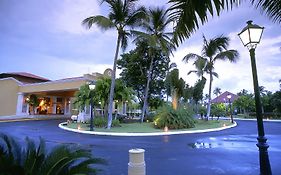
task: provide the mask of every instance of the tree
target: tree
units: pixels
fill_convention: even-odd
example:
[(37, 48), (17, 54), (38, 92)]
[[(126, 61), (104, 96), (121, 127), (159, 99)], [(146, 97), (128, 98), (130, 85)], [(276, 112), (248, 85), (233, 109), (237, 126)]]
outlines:
[(181, 78), (179, 78), (179, 70), (177, 69), (173, 69), (172, 71), (168, 73), (166, 80), (170, 82), (166, 84), (170, 84), (171, 94), (168, 94), (172, 96), (172, 106), (175, 111), (178, 107), (178, 102), (180, 98), (184, 95), (185, 81)]
[(176, 62), (175, 64), (174, 62), (170, 64), (168, 70), (167, 71), (165, 83), (166, 95), (166, 102), (168, 102), (168, 98), (171, 93), (171, 86), (170, 82), (172, 82), (167, 78), (169, 78), (168, 75), (169, 71), (174, 70), (172, 69), (177, 68)]
[(93, 16), (87, 18), (83, 20), (82, 24), (88, 26), (86, 27), (91, 28), (94, 23), (103, 30), (106, 30), (114, 28), (117, 30), (117, 42), (115, 54), (114, 58), (113, 71), (112, 73), (109, 100), (108, 107), (109, 105), (108, 119), (108, 123), (107, 128), (110, 129), (112, 122), (112, 116), (113, 102), (115, 82), (117, 57), (118, 59), (120, 44), (124, 51), (127, 46), (127, 41), (129, 34), (128, 27), (136, 27), (141, 20), (145, 17), (145, 10), (143, 7), (135, 8), (135, 4), (138, 0), (103, 0), (100, 2), (106, 2), (110, 9), (110, 11), (107, 17), (101, 15)]
[(150, 82), (152, 73), (154, 60), (155, 56), (155, 50), (160, 49), (164, 55), (169, 55), (172, 51), (174, 48), (174, 46), (171, 40), (172, 33), (166, 32), (167, 29), (170, 23), (172, 22), (168, 17), (167, 11), (163, 9), (159, 8), (154, 8), (156, 9), (149, 9), (148, 14), (148, 18), (143, 22), (142, 26), (145, 31), (145, 32), (138, 31), (134, 31), (133, 33), (136, 37), (135, 41), (143, 41), (147, 42), (149, 47), (149, 51), (148, 54), (151, 59), (151, 61), (149, 67), (147, 80), (146, 84), (144, 100), (142, 114), (141, 118), (141, 122), (143, 122), (143, 119), (147, 111), (147, 102)]
[[(209, 17), (221, 15), (224, 9), (229, 10), (234, 6), (239, 6), (242, 0), (200, 0), (202, 1), (194, 0), (170, 0), (171, 7), (169, 9), (171, 12), (171, 20), (178, 22), (175, 28), (174, 26), (174, 40), (177, 45), (181, 43), (199, 28), (200, 24), (205, 24), (208, 20)], [(271, 18), (274, 22), (281, 23), (281, 0), (250, 0), (251, 4), (255, 7), (261, 9), (261, 11)]]
[[(136, 48), (132, 50), (128, 53), (121, 55), (121, 59), (117, 63), (119, 69), (121, 69), (121, 74), (120, 72), (121, 79), (127, 87), (132, 87), (139, 102), (143, 104), (144, 97), (147, 79), (149, 71), (149, 67), (151, 60), (151, 58), (148, 53), (150, 48), (146, 42), (136, 42)], [(162, 99), (165, 88), (164, 85), (164, 80), (166, 76), (166, 73), (168, 70), (170, 59), (168, 56), (162, 54), (160, 50), (155, 50), (155, 56), (153, 59), (153, 67), (150, 84), (148, 99), (148, 105), (152, 108), (152, 103), (156, 105), (161, 103), (153, 103)], [(153, 106), (156, 107), (158, 106)]]
[(281, 91), (276, 91), (278, 92), (275, 92), (271, 98), (271, 103), (272, 105), (275, 109), (275, 111), (281, 113)]
[(97, 158), (93, 158), (90, 150), (84, 150), (78, 147), (62, 145), (46, 150), (46, 145), (44, 140), (40, 138), (39, 144), (37, 147), (34, 141), (28, 138), (25, 139), (26, 145), (24, 146), (13, 138), (7, 135), (0, 134), (0, 170), (1, 174), (15, 174), (44, 175), (55, 174), (59, 175), (66, 174), (79, 174), (83, 175), (90, 174), (96, 174), (98, 170), (93, 167), (93, 164), (98, 164), (105, 163), (104, 159)]
[(247, 114), (248, 112), (256, 110), (255, 109), (255, 102), (253, 96), (253, 94), (246, 94), (241, 96), (233, 102), (233, 107), (235, 107), (239, 109), (241, 110), (239, 111), (243, 111), (243, 114)]
[(30, 106), (31, 108), (32, 114), (35, 114), (36, 112), (36, 108), (37, 108), (39, 104), (39, 100), (37, 96), (35, 94), (31, 94), (28, 99), (27, 102)]
[(198, 79), (194, 86), (193, 91), (193, 99), (195, 103), (196, 107), (196, 113), (198, 113), (198, 104), (201, 99), (202, 101), (203, 95), (203, 91), (206, 81), (206, 80), (203, 76), (203, 79), (199, 80)]
[(183, 59), (187, 62), (191, 59), (199, 60), (203, 62), (205, 59), (205, 67), (202, 69), (210, 75), (209, 86), (209, 96), (207, 110), (207, 119), (209, 118), (210, 114), (212, 88), (213, 76), (218, 77), (218, 74), (214, 72), (214, 65), (217, 60), (227, 61), (225, 60), (227, 60), (231, 62), (236, 62), (239, 56), (238, 52), (235, 50), (229, 50), (227, 49), (229, 45), (230, 40), (229, 38), (222, 35), (209, 40), (207, 40), (204, 35), (203, 38), (203, 43), (204, 43), (202, 51), (202, 56), (192, 53), (187, 54)]
[(213, 92), (218, 98), (218, 95), (222, 94), (221, 93), (221, 88), (216, 87)]

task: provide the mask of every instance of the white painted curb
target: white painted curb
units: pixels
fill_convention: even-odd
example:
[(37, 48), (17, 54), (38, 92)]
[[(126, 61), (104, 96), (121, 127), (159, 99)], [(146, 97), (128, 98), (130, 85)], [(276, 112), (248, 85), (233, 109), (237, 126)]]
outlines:
[(67, 122), (63, 122), (58, 125), (58, 127), (64, 130), (70, 131), (78, 133), (89, 134), (105, 136), (157, 136), (174, 135), (183, 134), (202, 133), (211, 132), (215, 131), (219, 131), (235, 127), (237, 126), (237, 123), (235, 121), (233, 125), (218, 128), (210, 129), (199, 130), (191, 131), (176, 131), (164, 132), (146, 133), (126, 133), (108, 132), (103, 132), (89, 131), (85, 131), (76, 129), (72, 129), (64, 126), (62, 125), (67, 124)]

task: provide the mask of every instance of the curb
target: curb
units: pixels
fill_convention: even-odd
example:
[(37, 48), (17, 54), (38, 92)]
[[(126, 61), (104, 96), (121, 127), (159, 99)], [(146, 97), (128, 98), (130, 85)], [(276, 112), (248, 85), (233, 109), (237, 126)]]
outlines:
[[(238, 120), (247, 121), (257, 121), (257, 119), (250, 119), (238, 118), (234, 118), (234, 120)], [(263, 122), (281, 122), (281, 120), (277, 120), (267, 119), (263, 119)]]
[(212, 129), (208, 129), (192, 131), (179, 131), (165, 132), (147, 133), (126, 133), (108, 132), (104, 132), (86, 131), (76, 129), (72, 129), (64, 126), (63, 125), (67, 124), (67, 122), (63, 122), (58, 125), (58, 127), (64, 130), (70, 131), (78, 133), (87, 134), (97, 135), (104, 136), (160, 136), (175, 135), (184, 134), (203, 133), (210, 132), (219, 131), (235, 127), (237, 126), (237, 123), (235, 121), (232, 125), (224, 127), (216, 128)]

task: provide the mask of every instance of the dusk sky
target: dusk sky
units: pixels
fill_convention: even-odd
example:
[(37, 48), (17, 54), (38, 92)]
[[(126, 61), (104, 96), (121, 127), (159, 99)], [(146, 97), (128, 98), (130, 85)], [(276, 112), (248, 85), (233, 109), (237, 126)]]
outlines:
[[(89, 30), (81, 25), (82, 20), (89, 16), (101, 14), (106, 16), (108, 11), (104, 3), (101, 7), (98, 0), (0, 0), (0, 7), (0, 72), (27, 72), (53, 80), (70, 77), (80, 76), (86, 73), (97, 72), (101, 73), (107, 68), (112, 68), (113, 60), (116, 44), (117, 32), (114, 30), (104, 32), (100, 30), (95, 26)], [(187, 75), (187, 72), (194, 69), (192, 63), (186, 64), (182, 62), (182, 58), (190, 52), (200, 54), (203, 42), (202, 37), (203, 33), (209, 39), (222, 34), (231, 37), (231, 43), (229, 49), (235, 49), (239, 51), (240, 55), (240, 59), (237, 63), (219, 62), (215, 63), (215, 71), (219, 74), (219, 78), (214, 78), (213, 88), (220, 87), (223, 91), (227, 90), (231, 92), (236, 93), (242, 89), (246, 89), (252, 92), (253, 87), (249, 52), (242, 44), (237, 35), (246, 24), (246, 21), (253, 20), (255, 24), (266, 27), (261, 41), (256, 50), (257, 67), (260, 85), (265, 86), (267, 90), (274, 91), (279, 90), (279, 85), (278, 80), (281, 79), (281, 24), (274, 23), (265, 15), (245, 2), (241, 7), (233, 9), (232, 11), (223, 13), (220, 17), (209, 18), (209, 22), (200, 28), (192, 37), (187, 40), (175, 51), (171, 61), (176, 62), (180, 71), (180, 74), (192, 87), (197, 79), (196, 75)], [(167, 1), (161, 0), (140, 0), (140, 4), (147, 6), (164, 6)], [(125, 52), (127, 52), (135, 46), (131, 45)], [(204, 91), (207, 91), (208, 83)]]

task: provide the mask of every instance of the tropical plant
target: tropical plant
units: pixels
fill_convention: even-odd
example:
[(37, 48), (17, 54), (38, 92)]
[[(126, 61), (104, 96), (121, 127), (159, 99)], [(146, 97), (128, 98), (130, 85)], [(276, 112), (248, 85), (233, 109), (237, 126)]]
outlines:
[(167, 127), (170, 129), (176, 129), (191, 128), (195, 126), (195, 121), (193, 118), (193, 114), (192, 110), (188, 109), (184, 109), (183, 107), (178, 108), (180, 109), (175, 110), (170, 106), (163, 106), (158, 110), (154, 119), (154, 125), (157, 129), (158, 128), (164, 129), (162, 128)]
[(229, 43), (230, 39), (229, 38), (222, 35), (209, 40), (207, 40), (204, 35), (203, 37), (203, 41), (204, 43), (202, 51), (202, 56), (192, 53), (187, 54), (183, 59), (183, 60), (187, 62), (191, 59), (200, 60), (205, 60), (205, 67), (202, 69), (210, 76), (209, 85), (209, 96), (207, 110), (207, 119), (209, 118), (210, 114), (212, 88), (213, 76), (218, 77), (218, 74), (214, 72), (214, 65), (217, 60), (227, 61), (225, 60), (227, 60), (231, 62), (236, 62), (239, 56), (238, 52), (235, 50), (227, 50)]
[(152, 72), (154, 65), (153, 65), (155, 57), (155, 51), (157, 50), (161, 50), (163, 55), (169, 55), (172, 51), (174, 48), (174, 46), (171, 40), (172, 33), (166, 32), (167, 29), (169, 25), (172, 21), (168, 18), (168, 14), (167, 11), (162, 8), (157, 8), (153, 9), (149, 9), (148, 14), (148, 19), (143, 22), (142, 26), (145, 31), (145, 32), (138, 31), (134, 31), (132, 32), (136, 37), (135, 42), (143, 41), (147, 42), (149, 47), (149, 51), (148, 53), (151, 60), (148, 73), (145, 91), (143, 107), (141, 119), (141, 122), (143, 122), (143, 119), (147, 111), (147, 103), (149, 88)]
[(105, 163), (104, 159), (97, 158), (93, 158), (90, 150), (84, 150), (78, 147), (62, 145), (47, 150), (46, 145), (44, 140), (40, 138), (39, 144), (37, 147), (34, 141), (28, 138), (25, 139), (26, 145), (24, 146), (13, 138), (9, 136), (4, 134), (0, 134), (0, 170), (1, 174), (6, 175), (48, 175), (55, 174), (59, 175), (70, 174), (68, 175), (75, 174), (88, 174), (96, 174), (98, 170), (93, 167), (94, 164), (98, 164)]
[[(225, 8), (227, 10), (232, 9), (233, 6), (239, 6), (241, 2), (246, 2), (248, 1), (234, 0), (206, 0), (202, 1), (194, 0), (170, 0), (171, 7), (169, 9), (171, 12), (171, 19), (178, 24), (174, 27), (174, 40), (177, 45), (181, 43), (199, 28), (200, 24), (205, 24), (208, 20), (208, 18), (216, 15), (219, 16)], [(281, 23), (281, 4), (280, 0), (249, 0), (254, 7), (258, 8), (273, 20), (274, 22)]]
[(178, 102), (181, 97), (184, 96), (185, 81), (181, 78), (179, 78), (179, 70), (177, 69), (173, 69), (172, 71), (168, 73), (166, 80), (170, 86), (171, 91), (170, 89), (171, 94), (168, 94), (172, 96), (172, 106), (175, 111), (178, 107)]
[(86, 27), (91, 28), (94, 23), (103, 30), (106, 30), (114, 28), (117, 30), (117, 42), (115, 54), (114, 58), (113, 71), (112, 73), (109, 100), (108, 107), (109, 105), (108, 119), (108, 123), (107, 128), (110, 129), (112, 122), (112, 116), (113, 102), (115, 82), (116, 70), (116, 65), (119, 53), (120, 44), (124, 51), (127, 46), (127, 41), (129, 34), (128, 28), (132, 28), (138, 26), (139, 22), (145, 17), (145, 11), (144, 7), (135, 8), (136, 0), (103, 0), (100, 2), (106, 2), (110, 10), (108, 17), (100, 15), (94, 16), (89, 17), (83, 20), (82, 24), (88, 26)]
[(30, 105), (32, 113), (35, 114), (36, 110), (36, 108), (39, 104), (39, 100), (37, 96), (35, 94), (31, 94), (27, 99), (27, 103)]

